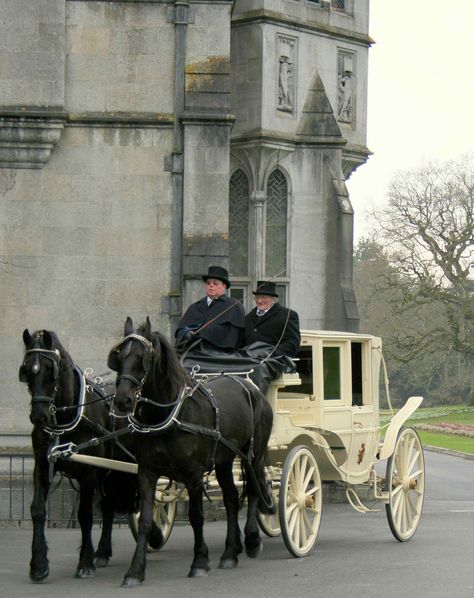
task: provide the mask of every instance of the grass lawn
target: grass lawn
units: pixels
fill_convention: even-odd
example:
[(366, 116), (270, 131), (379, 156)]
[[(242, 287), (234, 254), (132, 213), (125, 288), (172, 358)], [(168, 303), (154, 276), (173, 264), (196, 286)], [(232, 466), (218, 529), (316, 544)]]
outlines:
[[(419, 408), (405, 424), (412, 426), (416, 429), (418, 425), (449, 424), (455, 428), (457, 424), (460, 427), (474, 428), (474, 407), (454, 405), (423, 408)], [(423, 444), (474, 454), (474, 437), (464, 436), (447, 431), (441, 433), (419, 429), (417, 429)], [(382, 423), (387, 423), (390, 419), (390, 414), (388, 410), (383, 410), (381, 413), (381, 419)]]
[(428, 446), (429, 445), (449, 449), (466, 453), (474, 454), (474, 438), (472, 438), (450, 434), (438, 433), (434, 433), (418, 430), (421, 441), (424, 446)]

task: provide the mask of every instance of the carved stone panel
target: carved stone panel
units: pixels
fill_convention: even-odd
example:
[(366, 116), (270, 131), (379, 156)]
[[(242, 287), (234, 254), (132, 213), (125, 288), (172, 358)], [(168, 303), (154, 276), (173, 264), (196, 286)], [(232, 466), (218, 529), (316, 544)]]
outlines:
[(295, 109), (296, 73), (297, 39), (281, 34), (277, 34), (277, 70), (278, 74), (277, 81), (277, 110), (285, 112), (294, 113)]
[(339, 50), (338, 55), (338, 83), (337, 106), (337, 118), (339, 122), (354, 123), (355, 86), (355, 54), (351, 52), (343, 50)]

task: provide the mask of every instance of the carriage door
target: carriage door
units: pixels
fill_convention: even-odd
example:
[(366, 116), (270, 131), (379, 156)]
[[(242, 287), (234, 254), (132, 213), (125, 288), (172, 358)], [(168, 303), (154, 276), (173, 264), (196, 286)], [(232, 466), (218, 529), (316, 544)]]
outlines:
[(374, 436), (374, 417), (370, 387), (370, 350), (368, 342), (360, 341), (340, 340), (342, 341), (324, 341), (322, 349), (323, 375), (323, 424), (325, 429), (333, 431), (340, 437), (347, 453), (347, 460), (341, 467), (341, 471), (346, 473), (346, 478), (351, 484), (366, 480), (373, 452)]
[[(350, 473), (361, 482), (366, 481), (377, 448), (379, 437), (378, 421), (375, 427), (375, 419), (372, 388), (370, 384), (371, 374), (370, 343), (366, 341), (358, 341), (352, 340), (351, 345), (350, 367), (351, 395), (351, 403), (353, 434), (352, 443), (348, 461)], [(358, 483), (356, 478), (353, 483)]]

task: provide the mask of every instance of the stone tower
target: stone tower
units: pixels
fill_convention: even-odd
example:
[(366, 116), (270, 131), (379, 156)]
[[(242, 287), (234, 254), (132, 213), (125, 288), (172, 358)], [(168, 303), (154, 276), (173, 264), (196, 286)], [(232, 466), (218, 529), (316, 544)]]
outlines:
[[(231, 136), (231, 199), (235, 205), (235, 227), (240, 243), (230, 245), (231, 270), (248, 294), (248, 286), (258, 280), (274, 277), (288, 303), (299, 312), (306, 327), (357, 330), (358, 314), (352, 287), (352, 209), (344, 181), (353, 170), (367, 159), (366, 136), (366, 109), (368, 38), (368, 1), (349, 0), (338, 2), (299, 0), (254, 0), (235, 4), (232, 19), (231, 50), (232, 109), (237, 118)], [(237, 249), (248, 241), (248, 264)], [(239, 221), (243, 208), (248, 212), (248, 229)]]
[(282, 300), (298, 311), (304, 328), (357, 328), (357, 312), (352, 289), (352, 210), (344, 181), (366, 158), (366, 105), (368, 38), (368, 0), (325, 1), (297, 0), (0, 0), (1, 67), (0, 74), (0, 356), (3, 376), (0, 403), (0, 445), (22, 443), (29, 428), (25, 388), (17, 381), (23, 353), (22, 329), (54, 329), (77, 364), (103, 374), (109, 348), (121, 335), (127, 314), (138, 324), (149, 314), (154, 327), (169, 335), (184, 308), (201, 293), (201, 275), (212, 264), (230, 267), (234, 293), (248, 303), (257, 279), (272, 278), (278, 283)]

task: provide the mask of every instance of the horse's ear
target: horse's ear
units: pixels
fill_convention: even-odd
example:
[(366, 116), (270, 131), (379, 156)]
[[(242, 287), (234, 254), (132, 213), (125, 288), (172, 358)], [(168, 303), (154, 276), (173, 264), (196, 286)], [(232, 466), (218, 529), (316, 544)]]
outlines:
[(45, 345), (47, 349), (52, 350), (53, 346), (53, 340), (51, 335), (48, 330), (44, 330), (43, 333), (43, 340)]
[(127, 336), (133, 333), (133, 322), (131, 318), (129, 317), (127, 317), (124, 328), (124, 336)]
[(107, 362), (107, 364), (110, 369), (114, 371), (118, 371), (119, 365), (119, 360), (118, 355), (119, 353), (117, 349), (112, 349), (109, 354)]
[(149, 317), (148, 315), (146, 319), (145, 332), (145, 336), (148, 338), (150, 338), (152, 334), (152, 329), (151, 322)]
[(26, 383), (27, 381), (27, 370), (25, 366), (26, 365), (21, 365), (19, 369), (19, 378), (20, 382)]
[(28, 329), (25, 329), (23, 333), (23, 340), (26, 347), (30, 346), (32, 339)]

